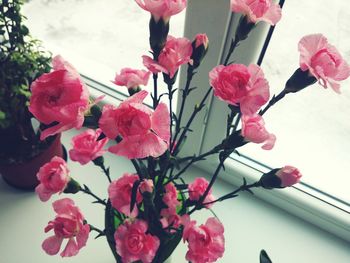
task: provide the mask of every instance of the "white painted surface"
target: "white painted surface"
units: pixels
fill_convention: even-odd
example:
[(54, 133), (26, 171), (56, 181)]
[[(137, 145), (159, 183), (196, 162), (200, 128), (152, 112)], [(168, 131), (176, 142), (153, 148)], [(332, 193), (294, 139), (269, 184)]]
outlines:
[[(335, 237), (287, 213), (249, 195), (244, 195), (233, 200), (214, 206), (214, 211), (225, 226), (226, 249), (225, 256), (217, 262), (226, 263), (257, 263), (260, 249), (266, 249), (274, 263), (350, 263), (350, 244)], [(34, 193), (17, 191), (10, 187), (0, 180), (0, 263), (53, 263), (57, 262), (78, 263), (113, 263), (112, 255), (104, 238), (94, 240), (91, 234), (86, 247), (82, 249), (77, 257), (63, 259), (58, 256), (51, 257), (45, 254), (40, 247), (43, 240), (48, 236), (43, 230), (49, 220), (53, 219), (55, 214), (51, 207), (51, 203), (57, 196), (46, 203), (41, 203)], [(81, 166), (70, 161), (69, 166), (72, 176), (81, 183), (85, 183), (99, 195), (106, 197), (107, 181), (97, 168), (91, 165)], [(79, 195), (71, 196), (80, 208), (89, 222), (99, 227), (103, 228), (103, 206), (90, 203), (90, 197)], [(112, 166), (112, 177), (115, 178), (125, 172), (133, 172), (133, 168), (127, 160), (108, 155), (106, 162)], [(172, 259), (173, 263), (182, 263), (186, 262), (184, 258), (186, 247), (181, 245), (176, 251)], [(230, 191), (233, 186), (218, 181), (213, 193), (217, 195)], [(210, 214), (208, 211), (194, 215), (198, 223), (204, 223)], [(194, 169), (185, 175), (190, 182), (194, 176), (203, 176), (204, 172)], [(74, 132), (68, 132), (64, 137), (64, 144), (69, 147), (69, 138)], [(67, 197), (67, 194), (60, 197)]]

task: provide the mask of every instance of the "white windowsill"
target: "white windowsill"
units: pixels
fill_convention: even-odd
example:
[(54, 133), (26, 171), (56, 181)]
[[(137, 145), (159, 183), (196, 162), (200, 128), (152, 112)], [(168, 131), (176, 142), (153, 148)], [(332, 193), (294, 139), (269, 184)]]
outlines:
[[(325, 263), (333, 262), (346, 263), (350, 261), (350, 252), (348, 248), (348, 243), (282, 210), (248, 194), (243, 194), (242, 196), (214, 206), (214, 211), (225, 226), (226, 251), (224, 257), (217, 262), (226, 263), (239, 262), (252, 263), (257, 263), (260, 249), (266, 249), (274, 263), (308, 263), (312, 262)], [(79, 194), (74, 196), (66, 195), (56, 196), (47, 203), (42, 203), (33, 192), (24, 192), (15, 190), (0, 180), (0, 248), (1, 262), (11, 263), (24, 262), (32, 263), (45, 262), (50, 263), (59, 262), (112, 263), (112, 255), (104, 238), (93, 240), (94, 234), (90, 237), (86, 247), (82, 249), (78, 256), (64, 259), (59, 256), (50, 257), (41, 250), (41, 242), (50, 235), (43, 232), (45, 224), (55, 216), (50, 203), (58, 198), (71, 197), (81, 209), (89, 222), (99, 227), (103, 228), (103, 209), (100, 205), (92, 204), (89, 196)], [(81, 166), (74, 162), (68, 161), (72, 176), (81, 183), (85, 183), (101, 197), (106, 196), (107, 182), (102, 173), (92, 164)], [(112, 178), (116, 178), (125, 172), (134, 172), (133, 166), (126, 159), (107, 154), (106, 162), (111, 165)], [(232, 185), (219, 180), (213, 189), (216, 196), (232, 190)], [(173, 262), (184, 263), (185, 259), (186, 247), (181, 243), (173, 257)], [(185, 175), (185, 179), (190, 182), (195, 177), (209, 175), (200, 169), (193, 168)], [(193, 214), (199, 224), (204, 223), (211, 213), (206, 211)], [(69, 150), (70, 139), (77, 131), (68, 131), (63, 137), (63, 142)]]

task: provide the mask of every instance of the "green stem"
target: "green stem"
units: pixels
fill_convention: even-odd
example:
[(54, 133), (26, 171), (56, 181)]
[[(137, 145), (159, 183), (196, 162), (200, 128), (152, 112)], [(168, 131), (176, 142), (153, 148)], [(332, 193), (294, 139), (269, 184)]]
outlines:
[(285, 90), (282, 90), (277, 96), (273, 96), (271, 100), (270, 100), (268, 104), (264, 109), (259, 112), (259, 115), (263, 116), (269, 109), (271, 107), (276, 103), (279, 101), (287, 94)]
[(211, 204), (218, 202), (219, 202), (232, 198), (236, 197), (237, 194), (242, 191), (246, 191), (251, 189), (252, 188), (259, 187), (262, 185), (258, 182), (256, 182), (250, 185), (244, 184), (234, 191), (225, 195), (224, 195), (217, 199), (213, 201), (205, 203), (203, 203), (203, 206)]
[[(194, 75), (193, 70), (194, 72), (194, 70), (193, 66), (189, 65), (188, 64), (187, 73), (187, 78), (185, 87), (182, 91), (182, 99), (179, 114), (176, 130), (176, 132), (173, 140), (173, 144), (176, 143), (176, 140), (180, 132), (181, 127), (181, 123), (184, 110), (185, 106), (185, 103), (189, 93), (189, 89), (192, 79)], [(172, 144), (170, 149), (174, 148)]]
[(106, 202), (97, 196), (93, 193), (91, 191), (85, 184), (84, 187), (85, 188), (80, 188), (80, 191), (93, 197), (97, 200), (96, 201), (95, 203), (98, 203), (103, 205), (106, 206)]
[(224, 65), (227, 65), (230, 58), (240, 40), (239, 40), (237, 36), (235, 38), (231, 40), (231, 44), (227, 55), (224, 62)]
[(197, 114), (201, 111), (205, 104), (205, 102), (209, 95), (212, 89), (212, 87), (209, 87), (209, 88), (204, 96), (201, 101), (200, 104), (195, 106), (194, 110), (191, 115), (178, 141), (174, 150), (173, 151), (175, 156), (178, 152), (178, 148), (181, 144), (185, 137), (185, 136)]
[(154, 87), (153, 98), (153, 109), (155, 110), (157, 108), (158, 104), (158, 93), (157, 95), (158, 89), (158, 74), (156, 73), (157, 74), (153, 74)]

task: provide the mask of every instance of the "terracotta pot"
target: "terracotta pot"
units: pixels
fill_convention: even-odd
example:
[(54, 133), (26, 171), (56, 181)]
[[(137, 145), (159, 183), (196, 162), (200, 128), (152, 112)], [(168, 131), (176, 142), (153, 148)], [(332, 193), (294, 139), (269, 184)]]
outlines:
[(26, 162), (22, 163), (7, 165), (0, 165), (0, 172), (5, 182), (14, 187), (25, 190), (33, 190), (39, 183), (36, 177), (36, 175), (41, 166), (48, 162), (55, 156), (64, 157), (64, 149), (61, 143), (61, 136), (59, 133), (56, 137), (50, 146), (42, 152), (30, 160)]

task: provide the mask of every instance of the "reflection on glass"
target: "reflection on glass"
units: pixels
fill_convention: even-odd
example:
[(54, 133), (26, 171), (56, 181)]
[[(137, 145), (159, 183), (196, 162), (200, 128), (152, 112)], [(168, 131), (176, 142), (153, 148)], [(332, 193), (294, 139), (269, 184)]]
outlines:
[[(150, 54), (148, 40), (149, 34), (148, 29), (149, 13), (141, 9), (134, 1), (126, 0), (29, 0), (23, 10), (28, 19), (27, 23), (32, 35), (44, 41), (44, 45), (55, 54), (60, 53), (77, 67), (79, 71), (95, 79), (108, 82), (114, 78), (116, 72), (120, 71), (124, 67), (130, 67), (139, 69), (143, 68), (141, 56)], [(178, 37), (183, 35), (185, 11), (171, 18), (171, 25), (170, 34)], [(115, 86), (118, 90), (126, 92), (125, 88)], [(153, 85), (151, 79), (149, 85)]]

